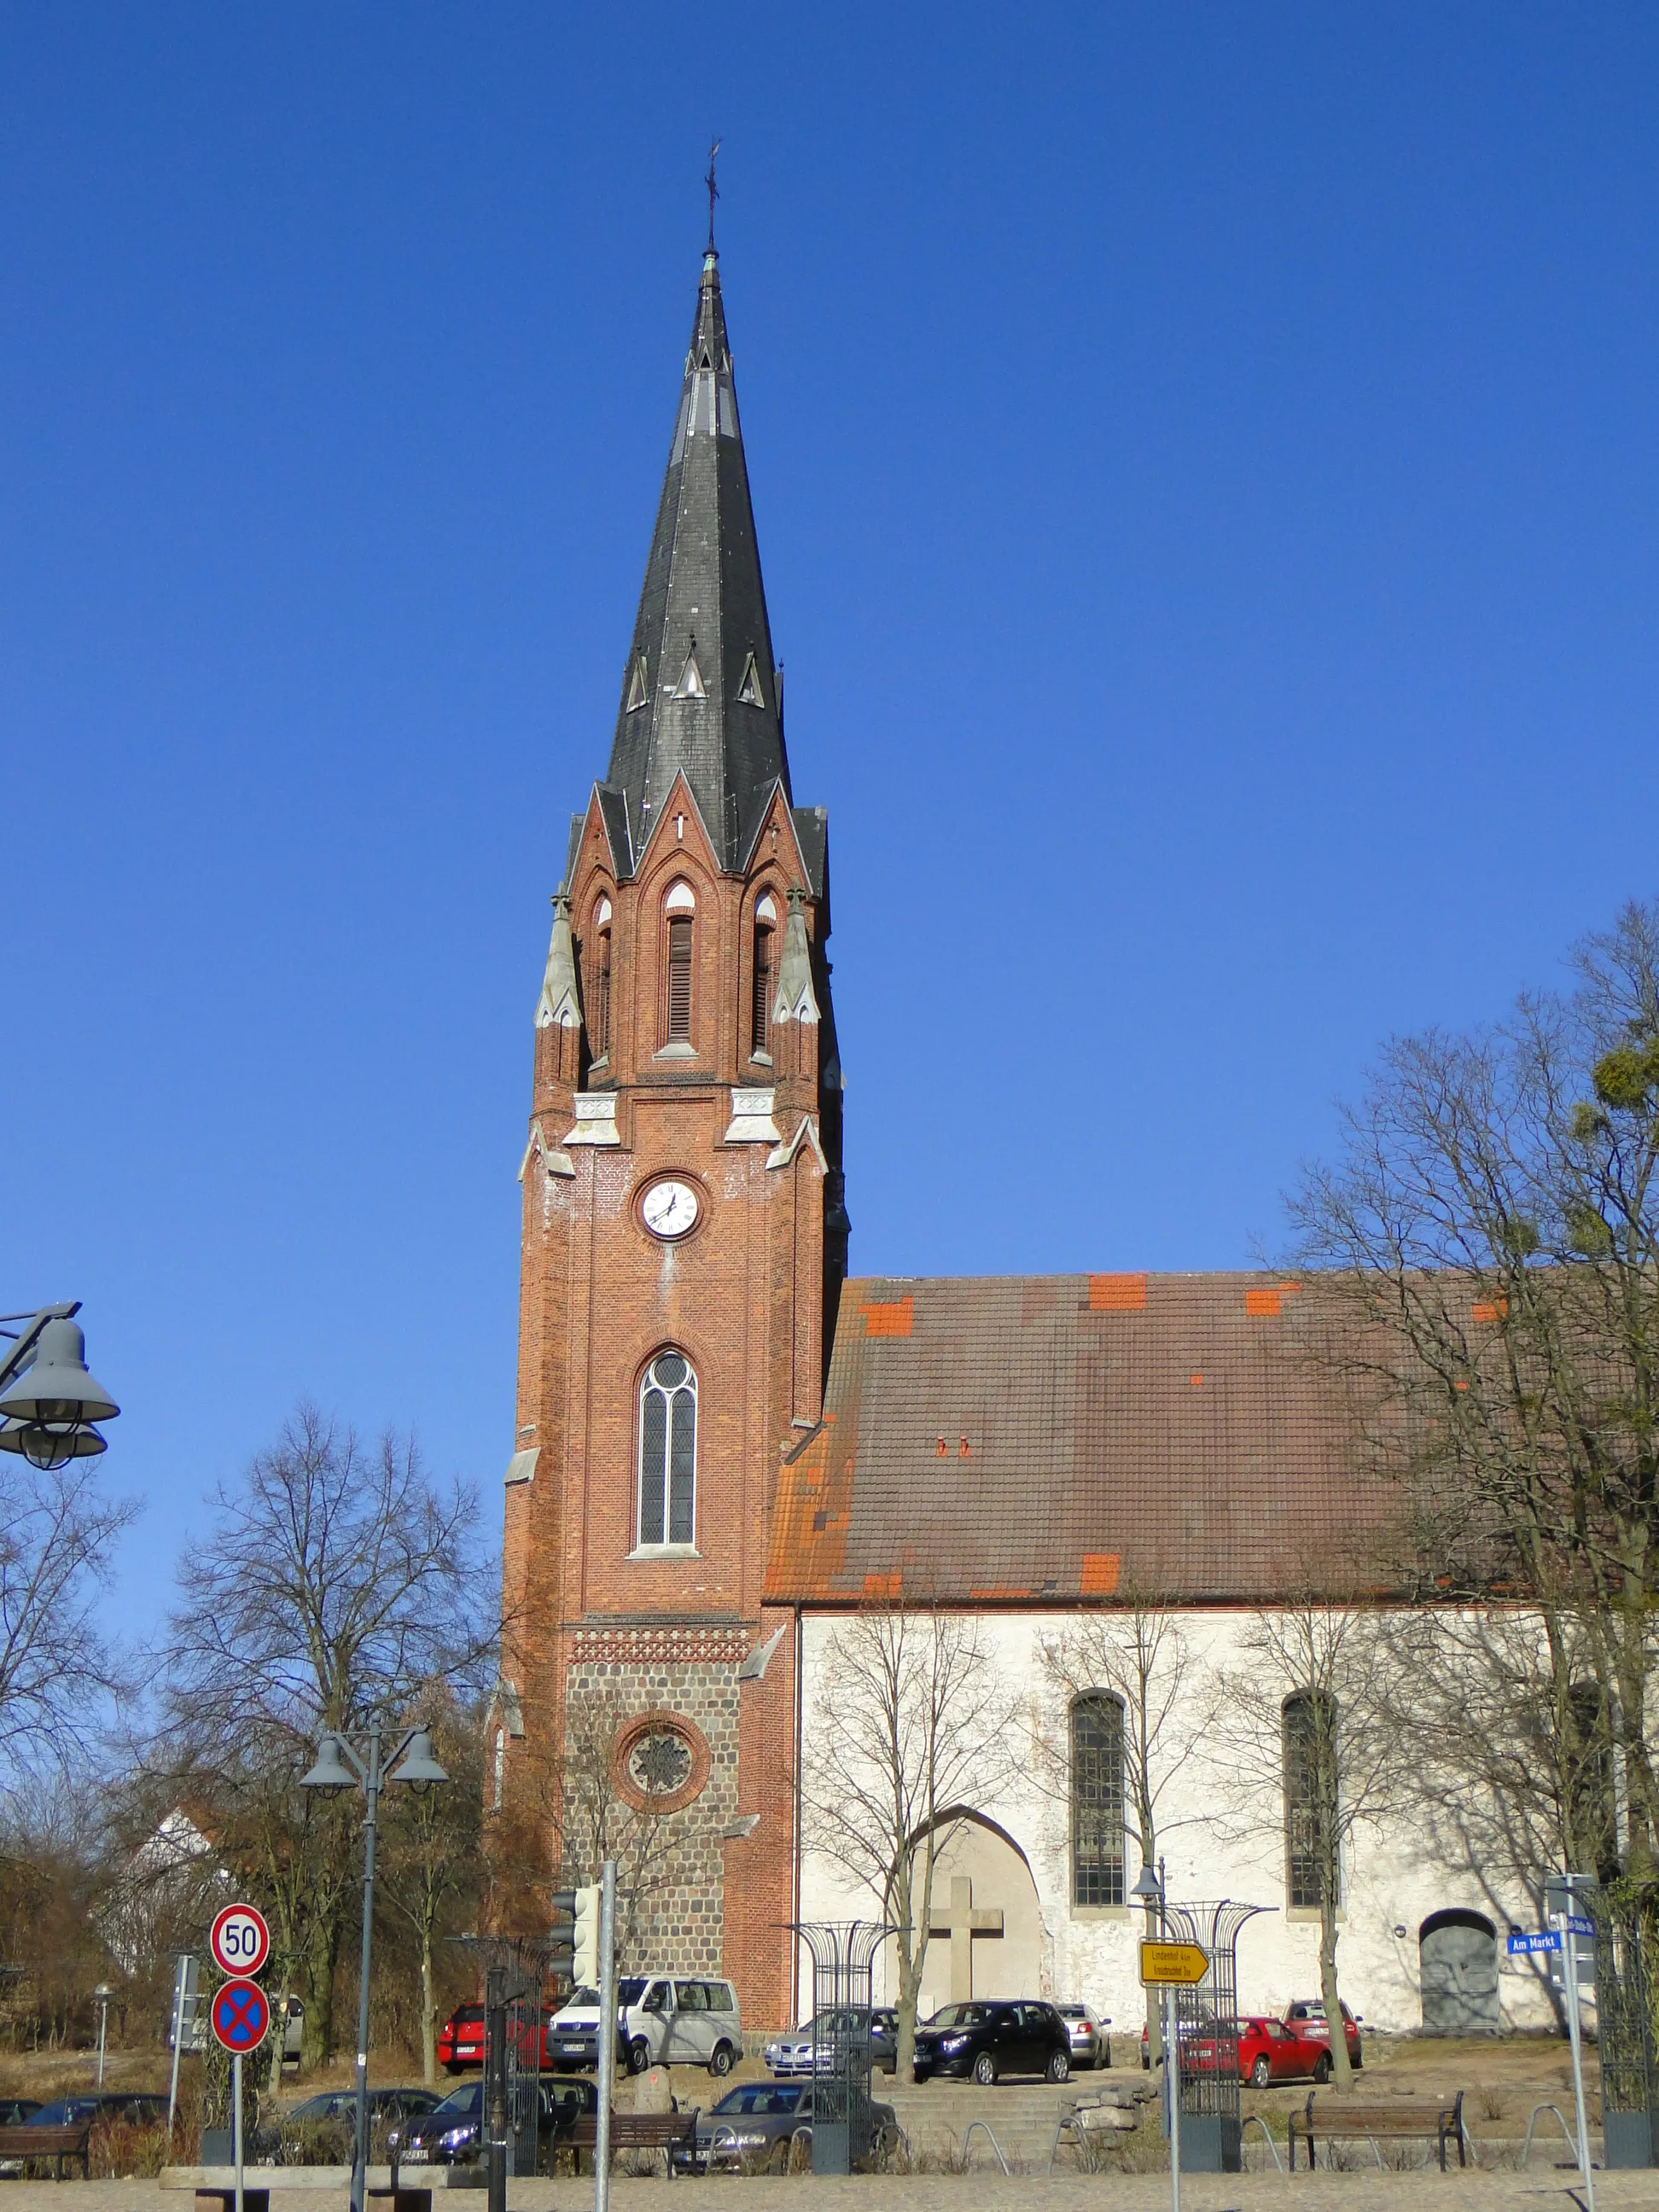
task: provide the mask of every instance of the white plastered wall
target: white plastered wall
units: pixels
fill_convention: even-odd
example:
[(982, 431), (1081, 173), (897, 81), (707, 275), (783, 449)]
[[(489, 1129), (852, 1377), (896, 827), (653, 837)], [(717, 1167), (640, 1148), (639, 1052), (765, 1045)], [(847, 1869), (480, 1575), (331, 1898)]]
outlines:
[[(1076, 1616), (999, 1613), (980, 1618), (984, 1643), (1032, 1741), (1018, 1746), (1013, 1779), (973, 1806), (1023, 1851), (1036, 1887), (1041, 1922), (1039, 1986), (1008, 1988), (994, 1959), (994, 1937), (974, 1945), (975, 1992), (988, 1996), (1040, 1996), (1090, 2002), (1121, 2032), (1137, 2032), (1145, 2013), (1136, 1948), (1146, 1925), (1138, 1910), (1075, 1913), (1071, 1905), (1068, 1812), (1039, 1740), (1066, 1743), (1066, 1712), (1042, 1672), (1041, 1643), (1060, 1639)], [(1396, 1804), (1356, 1828), (1346, 1863), (1338, 1971), (1345, 2002), (1381, 2033), (1419, 2031), (1419, 1929), (1429, 1915), (1455, 1907), (1479, 1911), (1494, 1923), (1500, 1950), (1499, 1996), (1506, 2027), (1543, 2028), (1553, 2019), (1546, 1992), (1530, 1964), (1500, 1958), (1507, 1927), (1535, 1925), (1535, 1909), (1518, 1888), (1430, 1856), (1423, 1825), (1403, 1781)], [(1279, 2013), (1290, 2001), (1319, 1995), (1317, 1914), (1286, 1912), (1282, 1802), (1276, 1790), (1247, 1803), (1224, 1760), (1200, 1742), (1160, 1802), (1161, 1839), (1172, 1901), (1230, 1899), (1275, 1908), (1249, 1923), (1238, 1940), (1238, 2002), (1241, 2011)], [(1194, 1698), (1204, 1705), (1203, 1676), (1243, 1667), (1249, 1613), (1201, 1610), (1176, 1617), (1194, 1657)], [(877, 1902), (841, 1869), (810, 1850), (802, 1863), (801, 1916), (808, 1919), (873, 1918)], [(803, 1622), (803, 1773), (810, 1798), (814, 1755), (812, 1716), (828, 1649), (842, 1616), (809, 1614)], [(884, 1952), (878, 2001), (892, 2001), (891, 1946)], [(931, 1964), (923, 1985), (937, 1997), (947, 1985), (948, 1970)], [(811, 1969), (802, 1974), (802, 2011), (810, 2010)], [(1000, 1905), (981, 1881), (975, 1906)], [(1128, 1882), (1138, 1871), (1133, 1843), (1125, 1846)]]

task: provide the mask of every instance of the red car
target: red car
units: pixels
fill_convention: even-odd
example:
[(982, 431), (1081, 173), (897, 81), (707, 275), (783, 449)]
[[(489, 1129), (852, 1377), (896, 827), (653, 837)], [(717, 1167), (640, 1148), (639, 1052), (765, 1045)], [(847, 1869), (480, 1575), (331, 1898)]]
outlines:
[[(1237, 2021), (1238, 2075), (1260, 2089), (1282, 2081), (1310, 2079), (1321, 2085), (1331, 2078), (1332, 2063), (1322, 2007), (1316, 2001), (1292, 2005), (1283, 2021), (1267, 2016), (1239, 2016)], [(1220, 2057), (1213, 2029), (1204, 2024), (1183, 2032), (1183, 2069), (1188, 2075), (1215, 2072)], [(1364, 2063), (1358, 2024), (1345, 2005), (1343, 2010), (1350, 2063), (1357, 2069)], [(1142, 2065), (1150, 2067), (1146, 2033), (1142, 2028)]]
[[(436, 2045), (436, 2059), (452, 2075), (483, 2065), (485, 2051), (485, 2009), (481, 2004), (457, 2006), (440, 2030)], [(555, 2066), (550, 2036), (552, 2014), (544, 2010), (540, 2021), (541, 2044), (539, 2068), (550, 2070)], [(531, 2039), (526, 2027), (517, 2031), (526, 2045)]]

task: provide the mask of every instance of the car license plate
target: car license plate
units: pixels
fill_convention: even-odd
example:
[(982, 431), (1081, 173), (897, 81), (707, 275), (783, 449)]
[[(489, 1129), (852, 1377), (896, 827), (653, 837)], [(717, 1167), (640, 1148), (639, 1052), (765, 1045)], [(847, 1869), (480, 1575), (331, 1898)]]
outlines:
[(427, 2163), (428, 2160), (428, 2153), (423, 2146), (412, 2145), (404, 2153), (400, 2163), (409, 2165)]
[(561, 2043), (560, 2047), (561, 2055), (579, 2056), (583, 2054), (586, 2048), (586, 2041), (566, 2040)]

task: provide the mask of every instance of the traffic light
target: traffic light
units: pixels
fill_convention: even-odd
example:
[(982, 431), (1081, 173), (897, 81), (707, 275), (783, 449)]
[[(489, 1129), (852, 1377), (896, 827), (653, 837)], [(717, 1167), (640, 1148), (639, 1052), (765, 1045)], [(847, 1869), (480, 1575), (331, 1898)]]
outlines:
[(599, 1887), (595, 1884), (576, 1890), (555, 1893), (551, 1902), (556, 1922), (562, 1915), (571, 1915), (574, 1924), (568, 1928), (554, 1925), (550, 1964), (554, 1972), (568, 1975), (574, 1986), (596, 1987), (599, 1974)]

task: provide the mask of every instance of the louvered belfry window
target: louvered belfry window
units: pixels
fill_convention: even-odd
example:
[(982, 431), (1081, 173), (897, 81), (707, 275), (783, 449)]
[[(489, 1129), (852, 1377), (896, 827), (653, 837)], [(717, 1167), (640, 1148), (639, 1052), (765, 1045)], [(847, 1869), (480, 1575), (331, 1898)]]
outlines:
[(670, 1043), (690, 1041), (693, 920), (689, 915), (671, 915), (668, 924), (667, 1039)]
[(597, 1060), (608, 1056), (611, 1039), (611, 933), (607, 927), (599, 933), (595, 951), (589, 1006), (589, 1034), (591, 1050)]
[(638, 1543), (642, 1547), (666, 1543), (690, 1545), (695, 1540), (695, 1496), (697, 1389), (696, 1375), (682, 1354), (671, 1350), (659, 1354), (647, 1370), (641, 1390)]
[(757, 921), (754, 934), (751, 1028), (751, 1051), (757, 1054), (769, 1048), (769, 1013), (772, 978), (773, 929), (769, 923)]

